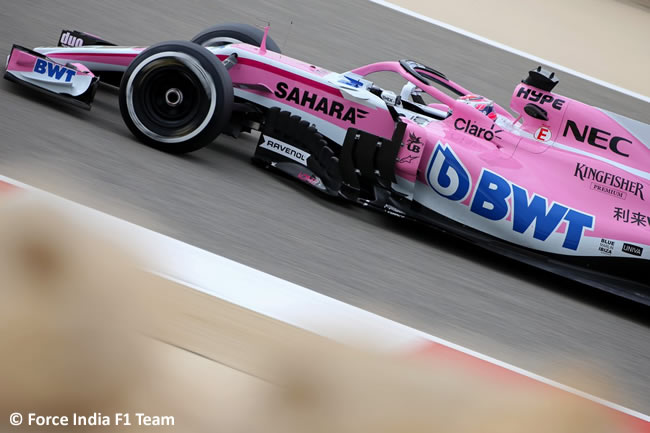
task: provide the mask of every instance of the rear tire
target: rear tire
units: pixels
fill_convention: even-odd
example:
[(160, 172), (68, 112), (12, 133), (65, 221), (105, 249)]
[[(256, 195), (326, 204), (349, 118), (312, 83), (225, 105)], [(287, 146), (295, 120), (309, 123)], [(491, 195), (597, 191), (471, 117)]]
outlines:
[[(228, 45), (234, 43), (244, 43), (260, 47), (264, 35), (264, 31), (258, 28), (248, 24), (234, 23), (227, 23), (220, 25), (213, 26), (204, 30), (191, 39), (192, 42), (207, 47)], [(277, 53), (281, 53), (279, 46), (269, 37), (267, 37), (266, 44), (267, 49)]]
[(153, 45), (141, 53), (128, 67), (121, 81), (119, 98), (120, 112), (128, 128), (142, 142), (154, 148), (171, 153), (186, 153), (200, 149), (214, 140), (226, 126), (230, 119), (234, 97), (231, 79), (226, 69), (216, 56), (208, 50), (193, 43), (185, 41), (171, 41)]

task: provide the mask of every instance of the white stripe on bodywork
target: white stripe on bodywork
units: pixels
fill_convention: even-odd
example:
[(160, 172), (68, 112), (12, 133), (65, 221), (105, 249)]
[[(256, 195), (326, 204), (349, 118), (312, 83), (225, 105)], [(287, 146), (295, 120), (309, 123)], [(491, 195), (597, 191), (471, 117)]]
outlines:
[(236, 96), (241, 97), (255, 103), (269, 108), (276, 107), (294, 114), (316, 126), (318, 132), (341, 145), (342, 146), (347, 130), (309, 113), (299, 109), (295, 106), (286, 104), (246, 90), (245, 89), (235, 88), (234, 91)]
[(405, 195), (407, 199), (412, 200), (415, 187), (415, 182), (410, 181), (396, 174), (396, 182), (392, 184), (393, 189)]
[(143, 47), (129, 46), (128, 47), (124, 46), (83, 46), (79, 47), (38, 47), (34, 48), (34, 51), (46, 55), (52, 53), (62, 54), (66, 52), (77, 54), (94, 54), (99, 53), (107, 55), (116, 54), (120, 55), (123, 54), (133, 54), (134, 52), (139, 53)]
[(216, 55), (228, 55), (235, 53), (242, 58), (246, 58), (268, 64), (275, 67), (326, 85), (333, 86), (324, 78), (330, 75), (331, 71), (314, 66), (316, 72), (328, 73), (321, 76), (301, 69), (276, 60), (266, 56), (260, 55), (254, 52), (237, 48), (237, 45), (228, 45), (220, 47), (208, 47), (206, 48)]
[(44, 89), (53, 93), (74, 96), (78, 96), (87, 91), (92, 82), (93, 76), (78, 73), (73, 76), (70, 82), (65, 82), (48, 79), (44, 79), (42, 74), (39, 74), (32, 71), (10, 71), (12, 70), (6, 72), (20, 81), (31, 84), (39, 88)]
[(646, 146), (646, 148), (650, 149), (650, 125), (621, 115), (616, 113), (595, 107), (599, 110), (611, 118), (623, 127), (631, 134)]
[(235, 53), (242, 58), (246, 58), (270, 65), (282, 70), (286, 71), (319, 83), (340, 91), (343, 98), (367, 107), (374, 110), (379, 109), (387, 110), (386, 106), (382, 99), (373, 94), (367, 90), (362, 88), (357, 89), (349, 86), (343, 86), (336, 81), (347, 73), (342, 74), (318, 68), (316, 70), (329, 73), (323, 76), (308, 72), (288, 64), (277, 61), (269, 57), (263, 56), (247, 50), (238, 50), (236, 46), (224, 46), (222, 47), (207, 47), (216, 55), (228, 55)]
[[(647, 180), (650, 180), (650, 173), (644, 171), (636, 168), (631, 167), (616, 161), (613, 161), (603, 156), (551, 140), (542, 144), (547, 144), (543, 151), (544, 152), (553, 147), (577, 154), (589, 157), (611, 165), (616, 167), (633, 175), (638, 176)], [(538, 140), (535, 139), (534, 135), (517, 127), (513, 127), (503, 123), (500, 124), (505, 126), (511, 133), (542, 143)], [(600, 109), (599, 109), (616, 121), (625, 127), (626, 125), (619, 121), (620, 118), (650, 128), (650, 126), (640, 122)], [(496, 121), (499, 125), (500, 118)], [(631, 134), (633, 132), (628, 129)], [(641, 142), (641, 138), (637, 137)]]
[(127, 65), (117, 65), (109, 63), (105, 63), (100, 61), (89, 61), (85, 60), (81, 61), (77, 59), (61, 57), (67, 52), (74, 54), (95, 54), (100, 53), (106, 56), (114, 55), (133, 54), (139, 55), (140, 51), (135, 52), (133, 48), (142, 48), (140, 47), (125, 47), (103, 46), (95, 46), (85, 47), (38, 47), (33, 50), (47, 56), (52, 53), (57, 53), (57, 56), (51, 59), (61, 64), (70, 63), (82, 63), (91, 70), (100, 71), (117, 71), (121, 72), (126, 71)]
[(71, 63), (80, 63), (87, 67), (90, 71), (96, 71), (98, 76), (100, 72), (104, 72), (113, 71), (122, 72), (126, 71), (128, 66), (117, 65), (106, 63), (85, 61), (81, 61), (77, 59), (72, 59), (60, 58), (58, 57), (52, 60), (62, 64)]
[(609, 159), (602, 156), (567, 145), (556, 142), (552, 142), (552, 146), (570, 152), (578, 154), (592, 158), (611, 165), (616, 167), (629, 173), (647, 180), (650, 180), (650, 173), (643, 171)]

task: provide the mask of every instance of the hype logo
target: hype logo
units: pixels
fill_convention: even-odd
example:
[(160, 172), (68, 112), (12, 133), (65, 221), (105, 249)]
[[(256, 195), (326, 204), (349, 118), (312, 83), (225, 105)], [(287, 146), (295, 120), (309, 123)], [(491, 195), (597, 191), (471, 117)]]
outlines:
[(471, 184), (471, 180), (468, 172), (451, 148), (438, 141), (433, 154), (427, 173), (427, 180), (430, 186), (440, 195), (454, 201), (459, 201), (466, 198), (470, 190)]
[[(593, 228), (595, 220), (594, 216), (555, 202), (549, 203), (547, 198), (538, 194), (530, 194), (525, 188), (515, 184), (498, 174), (483, 167), (468, 210), (488, 221), (504, 221), (512, 212), (511, 229), (515, 232), (545, 242), (565, 221), (566, 225), (562, 247), (571, 250), (577, 250), (585, 229)], [(434, 191), (449, 200), (462, 201), (467, 197), (472, 187), (472, 182), (468, 171), (451, 148), (438, 141), (427, 172), (427, 181)]]

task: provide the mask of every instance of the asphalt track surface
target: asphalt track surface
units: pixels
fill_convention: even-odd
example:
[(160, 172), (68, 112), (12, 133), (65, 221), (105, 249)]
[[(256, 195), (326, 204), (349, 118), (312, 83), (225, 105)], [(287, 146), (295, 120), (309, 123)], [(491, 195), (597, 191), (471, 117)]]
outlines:
[[(252, 137), (237, 141), (223, 136), (207, 148), (183, 157), (169, 156), (136, 143), (121, 120), (115, 90), (100, 88), (91, 112), (61, 106), (3, 80), (0, 86), (0, 173), (71, 198), (197, 246), (532, 371), (546, 375), (644, 413), (650, 413), (650, 330), (646, 311), (549, 274), (494, 257), (444, 235), (355, 207), (327, 202), (300, 185), (252, 166), (249, 161), (256, 140)], [(286, 53), (333, 70), (345, 71), (361, 64), (390, 59), (414, 58), (439, 69), (473, 91), (487, 95), (507, 107), (513, 87), (534, 63), (363, 0), (292, 0), (223, 2), (211, 0), (125, 0), (95, 1), (45, 0), (17, 1), (3, 0), (0, 9), (0, 55), (5, 57), (14, 41), (29, 47), (55, 45), (61, 28), (79, 28), (123, 45), (144, 45), (170, 39), (188, 39), (209, 25), (229, 21), (260, 23), (265, 19), (273, 23), (272, 35)], [(650, 123), (648, 104), (561, 73), (560, 93)], [(584, 385), (564, 368), (597, 371), (603, 381)], [(602, 388), (606, 382), (617, 386)]]

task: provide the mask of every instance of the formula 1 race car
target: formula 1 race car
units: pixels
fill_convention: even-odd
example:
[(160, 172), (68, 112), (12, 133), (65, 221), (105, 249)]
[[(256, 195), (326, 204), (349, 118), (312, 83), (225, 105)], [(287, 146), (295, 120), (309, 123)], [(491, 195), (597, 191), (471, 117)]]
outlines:
[[(147, 48), (118, 46), (88, 33), (63, 30), (58, 47), (28, 49), (14, 44), (4, 77), (89, 109), (99, 81), (119, 87), (119, 109), (128, 128), (142, 143), (170, 153), (186, 153), (202, 148), (223, 132), (238, 138), (244, 132), (261, 131), (253, 159), (256, 163), (292, 176), (325, 194), (349, 200), (397, 217), (412, 219), (443, 230), (494, 252), (640, 302), (650, 306), (650, 206), (645, 198), (650, 199), (650, 126), (551, 92), (558, 82), (554, 74), (538, 67), (515, 87), (510, 106), (516, 117), (497, 104), (458, 85), (437, 70), (411, 60), (380, 62), (339, 74), (283, 55), (265, 30), (242, 24), (217, 25), (198, 34), (192, 41), (163, 42)], [(391, 72), (406, 82), (397, 93), (377, 86), (368, 76), (378, 72)]]

